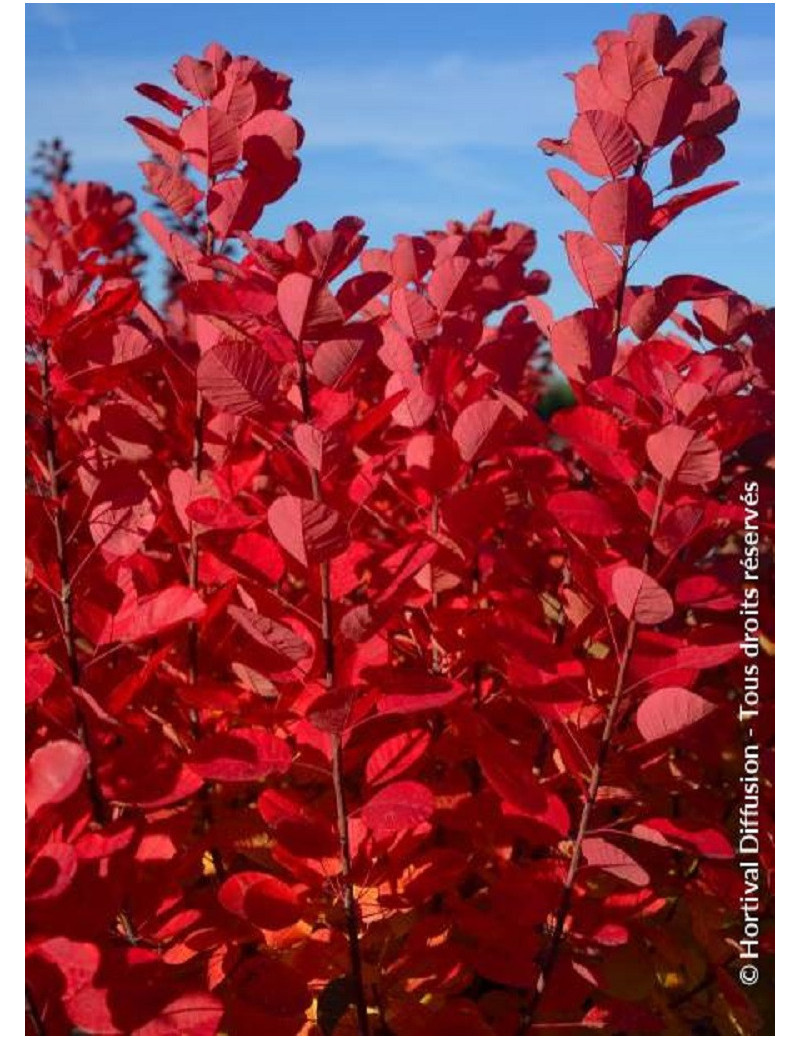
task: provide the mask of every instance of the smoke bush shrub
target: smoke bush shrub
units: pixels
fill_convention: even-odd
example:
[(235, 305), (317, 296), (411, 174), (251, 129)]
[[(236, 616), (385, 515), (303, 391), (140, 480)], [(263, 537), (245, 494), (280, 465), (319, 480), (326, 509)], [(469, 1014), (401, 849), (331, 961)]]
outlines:
[[(261, 213), (296, 181), (304, 130), (290, 114), (290, 79), (214, 44), (174, 66), (179, 94), (148, 83), (136, 87), (162, 114), (128, 119), (150, 153), (140, 166), (156, 204), (138, 220), (170, 263), (169, 296), (158, 310), (143, 297), (133, 200), (97, 183), (68, 184), (62, 162), (27, 211), (26, 465), (28, 1032), (145, 1035), (684, 1033), (759, 1033), (769, 1006), (737, 981), (741, 880), (735, 856), (742, 764), (741, 564), (745, 505), (759, 510), (761, 695), (771, 694), (772, 312), (702, 275), (676, 274), (653, 286), (633, 283), (635, 261), (675, 219), (733, 184), (688, 187), (725, 153), (721, 137), (740, 107), (720, 62), (724, 23), (704, 17), (678, 31), (664, 15), (633, 15), (628, 29), (598, 36), (596, 60), (573, 75), (577, 113), (567, 136), (540, 145), (578, 170), (548, 173), (582, 226), (563, 235), (569, 263), (587, 296), (587, 307), (557, 321), (542, 298), (550, 278), (532, 267), (536, 233), (518, 222), (497, 226), (492, 212), (424, 234), (398, 234), (391, 249), (368, 248), (361, 219), (345, 215), (328, 230), (300, 221), (275, 242), (251, 234)], [(554, 360), (577, 401), (544, 421), (536, 410)], [(761, 871), (770, 877), (769, 778), (762, 787)], [(748, 723), (769, 772), (770, 714), (764, 709)]]

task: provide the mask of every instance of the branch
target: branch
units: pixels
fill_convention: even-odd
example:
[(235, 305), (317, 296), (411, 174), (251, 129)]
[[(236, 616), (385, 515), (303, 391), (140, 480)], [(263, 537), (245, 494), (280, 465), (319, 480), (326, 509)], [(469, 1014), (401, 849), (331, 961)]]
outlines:
[[(352, 857), (350, 845), (347, 807), (344, 787), (342, 742), (340, 734), (331, 734), (332, 778), (335, 798), (345, 918), (359, 1035), (370, 1035), (360, 942), (359, 915), (352, 879)], [(321, 592), (321, 629), (323, 646), (325, 686), (332, 691), (335, 686), (335, 654), (329, 560), (319, 564)], [(312, 410), (307, 366), (302, 344), (297, 345), (297, 357), (299, 372), (299, 386), (304, 422), (312, 422)], [(312, 495), (315, 501), (323, 503), (323, 496), (319, 473), (312, 465), (308, 464)]]
[[(42, 353), (41, 386), (44, 415), (45, 450), (50, 496), (54, 504), (54, 525), (56, 554), (60, 581), (61, 628), (72, 687), (81, 685), (81, 667), (77, 648), (73, 609), (73, 586), (69, 564), (65, 534), (66, 518), (63, 503), (63, 490), (60, 477), (61, 468), (58, 461), (56, 429), (53, 408), (53, 394), (50, 373), (49, 344), (45, 341), (41, 344)], [(93, 755), (90, 747), (86, 717), (82, 706), (76, 704), (79, 738), (89, 755), (89, 763), (87, 767), (87, 783), (95, 820), (102, 825), (107, 819), (106, 806), (96, 776)]]
[[(549, 942), (539, 962), (540, 972), (534, 989), (523, 1006), (517, 1035), (525, 1035), (533, 1023), (536, 1012), (558, 958), (564, 936), (566, 921), (571, 908), (575, 881), (582, 857), (582, 845), (589, 828), (614, 734), (620, 706), (625, 690), (625, 680), (634, 648), (638, 624), (632, 617), (628, 622), (615, 684), (595, 762), (593, 768), (578, 827), (573, 840), (573, 848)], [(641, 569), (645, 574), (649, 572), (652, 542), (658, 527), (667, 481), (662, 477), (648, 534), (648, 544), (643, 557)]]
[(37, 1035), (47, 1035), (44, 1019), (37, 1006), (30, 987), (25, 985), (25, 1001), (26, 1013), (30, 1019), (36, 1034)]

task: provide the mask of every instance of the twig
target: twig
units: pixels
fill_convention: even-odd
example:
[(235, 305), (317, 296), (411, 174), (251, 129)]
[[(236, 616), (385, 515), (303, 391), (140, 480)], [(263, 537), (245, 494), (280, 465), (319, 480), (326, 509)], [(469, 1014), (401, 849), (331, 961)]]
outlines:
[[(628, 622), (615, 684), (595, 762), (593, 768), (578, 827), (573, 840), (572, 852), (549, 942), (539, 963), (540, 970), (535, 987), (524, 1004), (520, 1017), (518, 1035), (525, 1035), (533, 1023), (536, 1011), (559, 955), (566, 923), (571, 907), (576, 876), (582, 859), (582, 846), (588, 830), (601, 784), (603, 771), (610, 751), (620, 706), (625, 689), (625, 680), (634, 648), (638, 625), (633, 616)], [(652, 541), (659, 523), (667, 481), (662, 477), (649, 530), (648, 545), (643, 558), (641, 570), (646, 574), (649, 570)]]
[(37, 1006), (30, 987), (26, 985), (25, 990), (25, 1000), (26, 1012), (32, 1023), (37, 1035), (47, 1035), (44, 1019)]
[[(45, 450), (50, 496), (54, 504), (54, 527), (57, 559), (61, 589), (59, 598), (61, 607), (60, 625), (67, 659), (70, 680), (73, 687), (81, 685), (81, 667), (77, 648), (73, 610), (73, 590), (65, 536), (65, 516), (63, 504), (63, 490), (59, 475), (61, 468), (58, 461), (56, 429), (54, 420), (50, 371), (49, 344), (44, 340), (41, 345), (42, 358), (41, 377), (41, 387), (44, 416)], [(89, 754), (89, 762), (87, 766), (87, 783), (95, 820), (102, 825), (107, 819), (106, 805), (97, 781), (84, 710), (80, 705), (76, 704), (79, 738)]]
[[(331, 734), (332, 778), (335, 798), (344, 910), (359, 1035), (370, 1035), (360, 941), (359, 915), (352, 878), (352, 858), (349, 835), (348, 814), (344, 787), (342, 741), (340, 734)], [(332, 605), (329, 561), (319, 563), (321, 594), (321, 632), (324, 660), (324, 684), (330, 691), (335, 687), (335, 647), (332, 622)], [(301, 342), (297, 348), (300, 393), (304, 421), (309, 423), (313, 417), (306, 361)], [(315, 467), (308, 464), (313, 499), (322, 504), (323, 496), (319, 473)]]

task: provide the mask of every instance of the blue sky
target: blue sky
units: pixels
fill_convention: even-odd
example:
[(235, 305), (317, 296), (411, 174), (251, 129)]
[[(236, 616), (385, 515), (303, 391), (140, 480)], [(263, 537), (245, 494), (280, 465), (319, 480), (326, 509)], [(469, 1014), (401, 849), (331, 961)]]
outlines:
[(565, 135), (573, 114), (571, 85), (562, 75), (593, 59), (592, 39), (600, 29), (623, 27), (633, 10), (661, 10), (680, 25), (699, 14), (715, 14), (728, 20), (725, 64), (743, 103), (738, 125), (725, 135), (727, 155), (703, 181), (740, 179), (741, 187), (680, 218), (648, 252), (638, 269), (640, 281), (653, 281), (671, 273), (703, 273), (764, 302), (772, 302), (774, 271), (774, 5), (768, 4), (327, 4), (26, 4), (26, 139), (28, 159), (39, 139), (59, 135), (74, 152), (74, 177), (104, 180), (148, 203), (136, 163), (146, 157), (138, 138), (123, 121), (126, 114), (156, 114), (132, 89), (140, 80), (171, 86), (170, 65), (183, 53), (199, 54), (206, 42), (217, 39), (235, 53), (247, 53), (294, 77), (293, 112), (306, 128), (301, 180), (284, 199), (267, 210), (257, 231), (278, 237), (288, 223), (307, 218), (322, 228), (346, 213), (365, 217), (372, 245), (391, 245), (392, 236), (441, 226), (449, 218), (469, 219), (491, 206), (502, 220), (520, 220), (537, 228), (540, 246), (536, 262), (555, 277), (549, 300), (558, 314), (586, 304), (565, 263), (558, 232), (581, 227), (581, 219), (553, 191), (544, 173), (552, 163), (534, 147), (539, 137)]

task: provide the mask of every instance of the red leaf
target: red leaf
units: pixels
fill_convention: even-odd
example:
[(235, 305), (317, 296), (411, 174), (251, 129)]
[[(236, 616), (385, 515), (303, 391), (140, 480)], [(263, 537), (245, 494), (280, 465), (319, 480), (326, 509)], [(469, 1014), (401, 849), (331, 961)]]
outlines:
[(215, 108), (204, 107), (195, 110), (184, 119), (180, 128), (180, 136), (183, 146), (183, 151), (189, 162), (208, 178), (215, 177), (219, 174), (235, 167), (241, 155), (242, 142), (237, 126), (227, 115)]
[(108, 617), (97, 640), (98, 647), (113, 642), (138, 642), (185, 622), (199, 619), (205, 611), (205, 606), (198, 593), (183, 585), (174, 585), (158, 592), (126, 602), (115, 615)]
[(689, 208), (729, 190), (737, 186), (739, 182), (731, 181), (713, 185), (709, 185), (690, 192), (673, 196), (665, 203), (654, 210), (650, 219), (650, 237), (661, 231), (683, 212)]
[(676, 48), (665, 68), (665, 72), (682, 74), (690, 81), (696, 84), (710, 84), (716, 80), (721, 70), (720, 53), (720, 42), (714, 39), (715, 32), (709, 35), (702, 29), (693, 30), (687, 26), (678, 38)]
[(685, 139), (678, 144), (672, 153), (670, 161), (672, 180), (670, 186), (674, 188), (687, 183), (701, 176), (707, 168), (721, 159), (725, 153), (725, 148), (722, 142), (716, 136), (699, 136)]
[(708, 87), (701, 99), (693, 104), (686, 123), (685, 132), (693, 136), (704, 136), (720, 134), (737, 120), (740, 106), (739, 100), (735, 92), (727, 83)]
[(343, 321), (344, 316), (340, 307), (336, 300), (327, 288), (309, 275), (295, 272), (283, 278), (278, 285), (277, 296), (278, 310), (286, 328), (296, 341), (300, 342), (305, 339), (323, 339)]
[(462, 696), (464, 689), (458, 685), (453, 683), (448, 683), (439, 689), (423, 690), (415, 692), (381, 692), (379, 700), (380, 714), (410, 714), (419, 711), (433, 711), (452, 703)]
[(439, 319), (437, 311), (428, 300), (419, 293), (406, 289), (400, 289), (391, 294), (390, 307), (392, 316), (403, 333), (412, 340), (424, 342), (434, 337), (438, 333)]
[(428, 294), (431, 301), (441, 313), (456, 306), (462, 294), (460, 291), (472, 266), (472, 262), (467, 257), (455, 256), (437, 264), (428, 283)]
[(56, 676), (56, 668), (51, 659), (42, 654), (36, 652), (26, 653), (25, 664), (25, 704), (30, 704), (37, 700), (46, 693)]
[(665, 15), (650, 13), (632, 15), (629, 21), (629, 29), (632, 35), (659, 64), (663, 66), (669, 61), (675, 49), (677, 38), (677, 33), (674, 25), (670, 18)]
[(586, 837), (583, 842), (582, 851), (588, 865), (592, 867), (597, 867), (612, 875), (628, 882), (637, 887), (643, 887), (648, 885), (650, 881), (649, 874), (626, 852), (602, 838), (596, 837)]
[(644, 740), (649, 742), (672, 736), (699, 722), (714, 710), (716, 706), (693, 692), (680, 687), (666, 687), (649, 694), (637, 709), (636, 724)]
[(424, 754), (430, 743), (430, 734), (425, 729), (411, 729), (390, 738), (382, 743), (370, 754), (365, 767), (365, 777), (368, 783), (374, 785), (384, 784), (408, 771)]
[(546, 790), (534, 774), (532, 757), (498, 733), (485, 728), (479, 735), (477, 749), (481, 769), (488, 783), (499, 797), (521, 812), (535, 819), (539, 818), (547, 808)]
[(25, 886), (26, 902), (38, 902), (56, 898), (62, 894), (70, 885), (74, 878), (78, 867), (78, 857), (73, 845), (61, 842), (50, 842), (43, 846), (31, 863), (26, 873)]
[(566, 377), (582, 384), (610, 374), (616, 353), (611, 336), (611, 324), (607, 311), (596, 309), (585, 309), (559, 321), (553, 325), (550, 333), (551, 345), (554, 359)]
[(94, 541), (107, 556), (129, 556), (138, 551), (156, 524), (156, 515), (148, 486), (142, 481), (136, 479), (126, 467), (120, 467), (118, 473), (110, 469), (99, 484), (94, 497), (94, 503), (89, 518), (89, 530)]
[(753, 312), (753, 307), (746, 298), (725, 289), (720, 294), (709, 292), (695, 297), (694, 314), (701, 327), (703, 335), (715, 345), (722, 346), (735, 342), (745, 333), (748, 320)]
[(612, 576), (612, 590), (615, 603), (625, 617), (644, 625), (656, 625), (670, 618), (673, 613), (673, 604), (668, 592), (651, 577), (637, 567), (623, 566), (616, 569)]
[(563, 235), (569, 264), (580, 284), (595, 303), (607, 298), (616, 298), (621, 275), (621, 268), (618, 260), (613, 251), (603, 245), (592, 236), (581, 232), (568, 231)]
[(574, 449), (589, 465), (592, 470), (616, 480), (631, 481), (639, 472), (639, 466), (632, 460), (623, 440), (623, 430), (619, 421), (613, 414), (590, 406), (579, 406), (559, 411), (553, 418), (553, 426), (557, 433), (568, 440)]
[(621, 40), (613, 43), (603, 51), (599, 64), (599, 72), (600, 78), (607, 89), (618, 98), (627, 101), (642, 87), (659, 76), (659, 67), (645, 47), (634, 38)]
[(312, 653), (312, 648), (292, 629), (270, 618), (232, 604), (228, 609), (229, 615), (256, 641), (276, 653), (296, 663), (304, 660)]
[(461, 456), (457, 445), (451, 436), (443, 432), (415, 434), (407, 443), (405, 457), (407, 467), (412, 478), (434, 492), (444, 491), (455, 483), (461, 470)]
[(336, 294), (336, 299), (343, 313), (343, 317), (349, 318), (363, 309), (369, 301), (382, 292), (391, 282), (391, 276), (382, 272), (368, 272), (353, 277), (343, 284)]
[(180, 117), (187, 109), (191, 107), (188, 102), (157, 85), (146, 83), (140, 83), (134, 88), (138, 93)]
[(199, 392), (215, 407), (224, 412), (251, 417), (263, 415), (273, 402), (278, 380), (277, 368), (262, 348), (251, 343), (223, 340), (203, 355), (197, 369), (197, 384)]
[(333, 690), (325, 690), (320, 696), (316, 697), (306, 709), (306, 718), (311, 724), (322, 732), (342, 736), (355, 724), (354, 710), (357, 704), (358, 692), (354, 687), (339, 687)]
[(191, 242), (176, 233), (169, 232), (153, 213), (145, 212), (140, 216), (140, 221), (169, 259), (188, 281), (209, 280), (213, 279), (214, 275), (200, 250)]
[(367, 349), (367, 339), (352, 334), (351, 338), (327, 340), (319, 345), (315, 351), (311, 363), (312, 370), (317, 378), (324, 386), (335, 387), (349, 383), (349, 377), (355, 374), (359, 367), (356, 362), (370, 356), (372, 352)]
[(77, 742), (66, 740), (57, 740), (46, 744), (34, 751), (26, 765), (26, 811), (32, 816), (43, 806), (57, 804), (65, 800), (77, 790), (80, 785), (90, 761), (87, 751)]
[(670, 424), (648, 438), (646, 447), (648, 456), (656, 470), (666, 479), (689, 485), (700, 485), (710, 483), (716, 480), (720, 472), (720, 451), (714, 443), (704, 436), (688, 428), (675, 424)]
[(272, 109), (267, 109), (259, 112), (246, 122), (242, 129), (245, 159), (261, 172), (265, 172), (276, 164), (277, 153), (285, 159), (291, 159), (296, 151), (302, 145), (304, 134), (302, 126), (294, 119), (285, 113)]
[(608, 502), (594, 493), (580, 490), (557, 492), (548, 499), (547, 507), (561, 525), (578, 534), (599, 537), (604, 537), (616, 534), (622, 529), (622, 523)]
[(487, 446), (504, 410), (503, 403), (493, 398), (476, 401), (469, 405), (458, 415), (452, 429), (452, 438), (458, 447), (464, 462), (472, 462)]
[(224, 1013), (225, 1007), (220, 997), (202, 990), (196, 992), (188, 991), (176, 997), (158, 1011), (156, 1016), (130, 1032), (134, 1036), (181, 1035), (211, 1036), (218, 1035), (220, 1023)]
[(570, 142), (574, 159), (586, 172), (602, 178), (617, 177), (632, 165), (637, 155), (637, 147), (633, 137), (625, 123), (611, 112), (590, 110), (579, 115), (573, 123), (570, 133)]
[(180, 163), (182, 151), (182, 139), (177, 131), (156, 119), (131, 116), (125, 119), (136, 131), (147, 148), (162, 159), (171, 167), (177, 167)]
[(255, 927), (270, 930), (284, 929), (296, 923), (302, 915), (302, 904), (296, 891), (284, 882), (268, 874), (252, 871), (230, 875), (221, 886), (218, 893), (219, 902), (228, 911), (246, 920)]
[(259, 781), (274, 773), (285, 773), (291, 764), (292, 754), (286, 743), (265, 729), (254, 727), (250, 728), (237, 728), (225, 733), (212, 734), (200, 740), (187, 762), (192, 772), (206, 780), (227, 781)]
[(547, 174), (551, 182), (560, 195), (568, 201), (588, 220), (589, 215), (590, 193), (573, 177), (564, 171), (557, 169), (550, 169)]
[(218, 74), (210, 62), (196, 59), (188, 55), (184, 55), (177, 62), (174, 68), (174, 74), (176, 79), (185, 90), (202, 100), (209, 100), (219, 88)]
[(427, 787), (414, 781), (399, 781), (381, 789), (362, 807), (361, 814), (366, 824), (376, 836), (393, 835), (400, 831), (413, 828), (425, 822), (432, 816), (435, 806), (433, 795)]
[(325, 445), (325, 434), (311, 423), (299, 423), (294, 427), (293, 438), (298, 450), (308, 465), (319, 472), (322, 468)]
[(176, 171), (160, 163), (150, 162), (143, 162), (139, 164), (147, 179), (150, 191), (160, 199), (174, 213), (180, 217), (186, 217), (202, 199), (202, 193), (186, 178)]
[(412, 371), (394, 373), (386, 383), (385, 392), (387, 399), (397, 401), (391, 410), (392, 417), (398, 425), (414, 429), (424, 425), (435, 411), (436, 397), (426, 391), (418, 374)]
[(191, 521), (209, 529), (218, 530), (240, 530), (249, 528), (261, 522), (263, 517), (246, 513), (235, 501), (223, 500), (210, 496), (196, 498), (186, 506), (186, 515)]
[(275, 500), (269, 509), (268, 516), (270, 527), (279, 544), (304, 567), (323, 562), (345, 550), (347, 543), (347, 532), (337, 511), (319, 502), (290, 495), (285, 495)]
[(661, 147), (667, 144), (683, 131), (692, 107), (692, 93), (683, 79), (679, 77), (663, 77), (652, 80), (637, 90), (627, 107), (625, 118), (641, 142), (648, 148)]
[(584, 65), (573, 77), (576, 106), (579, 112), (595, 110), (605, 110), (611, 112), (620, 117), (624, 116), (626, 102), (607, 88), (602, 79), (597, 65)]
[(637, 176), (605, 184), (592, 196), (589, 213), (592, 230), (601, 241), (616, 245), (629, 246), (638, 240), (647, 238), (653, 207), (652, 193), (646, 182)]
[(209, 192), (207, 209), (210, 224), (219, 238), (227, 238), (236, 232), (245, 232), (250, 230), (259, 219), (267, 201), (260, 182), (253, 178), (231, 177), (216, 184)]
[(657, 844), (680, 849), (687, 846), (700, 856), (707, 859), (731, 859), (735, 857), (734, 849), (724, 832), (719, 829), (700, 827), (681, 821), (681, 825), (667, 818), (651, 818), (638, 823), (633, 827), (632, 832), (637, 838)]
[(737, 594), (732, 587), (728, 585), (714, 574), (691, 574), (679, 580), (675, 590), (675, 603), (710, 610), (728, 611), (736, 607), (738, 603)]

